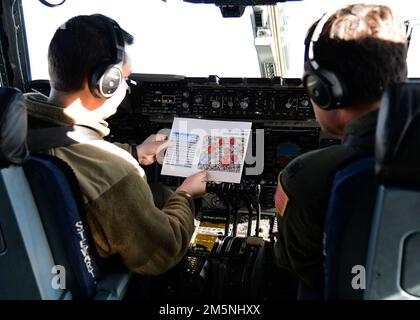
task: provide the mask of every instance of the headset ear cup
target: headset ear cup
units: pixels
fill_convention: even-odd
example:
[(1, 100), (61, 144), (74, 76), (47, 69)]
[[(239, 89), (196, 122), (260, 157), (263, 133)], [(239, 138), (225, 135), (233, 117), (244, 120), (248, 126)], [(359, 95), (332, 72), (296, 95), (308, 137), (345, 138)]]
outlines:
[(99, 81), (102, 76), (107, 68), (107, 66), (103, 65), (95, 68), (90, 77), (89, 83), (89, 87), (92, 94), (97, 98), (103, 98), (101, 95), (99, 88)]
[(331, 14), (326, 13), (310, 27), (305, 38), (305, 50), (304, 55), (305, 61), (304, 68), (303, 83), (306, 88), (311, 99), (321, 108), (326, 110), (342, 108), (345, 105), (347, 97), (347, 90), (344, 82), (333, 72), (323, 69), (316, 60), (315, 56), (314, 47), (318, 42), (322, 31)]
[(305, 87), (310, 98), (314, 101), (316, 105), (323, 109), (328, 109), (331, 104), (332, 97), (327, 83), (325, 81), (324, 77), (319, 72), (319, 68), (317, 69), (313, 66), (311, 60), (308, 59), (304, 65), (304, 73), (302, 79)]
[(91, 77), (90, 84), (90, 89), (93, 95), (98, 98), (105, 98), (107, 99), (113, 96), (123, 81), (123, 77), (121, 69), (118, 65), (109, 65), (107, 66), (103, 66), (96, 68)]
[(123, 77), (121, 69), (118, 65), (113, 65), (115, 66), (112, 66), (107, 69), (99, 80), (99, 90), (100, 92), (103, 97), (108, 98), (112, 97), (118, 89), (121, 84), (123, 80)]
[(329, 94), (331, 101), (330, 101), (328, 109), (335, 109), (342, 108), (345, 102), (346, 98), (346, 89), (345, 84), (335, 73), (325, 69), (321, 68), (317, 71), (322, 77), (328, 87)]
[(328, 109), (331, 104), (332, 97), (329, 89), (327, 85), (324, 80), (315, 73), (311, 73), (306, 76), (305, 80), (305, 84), (308, 94), (312, 100), (316, 103), (316, 105), (323, 109)]
[(97, 66), (93, 71), (89, 79), (89, 87), (91, 92), (95, 97), (108, 99), (114, 95), (123, 81), (123, 76), (120, 64), (122, 65), (124, 60), (124, 50), (125, 44), (122, 30), (116, 21), (110, 18), (100, 14), (95, 14), (90, 17), (102, 20), (108, 30), (111, 41), (114, 47), (113, 53), (113, 57), (108, 60), (103, 61), (101, 65)]
[(311, 99), (321, 108), (327, 110), (342, 108), (346, 98), (346, 89), (343, 81), (340, 80), (333, 72), (320, 68), (316, 70), (305, 64), (305, 70), (303, 78), (303, 82)]

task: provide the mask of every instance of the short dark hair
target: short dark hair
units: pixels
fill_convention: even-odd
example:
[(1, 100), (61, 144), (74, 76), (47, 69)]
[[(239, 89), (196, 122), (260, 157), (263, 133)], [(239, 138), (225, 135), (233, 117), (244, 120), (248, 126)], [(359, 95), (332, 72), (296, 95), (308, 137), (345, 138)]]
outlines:
[[(48, 66), (52, 87), (57, 90), (67, 92), (74, 92), (83, 88), (83, 84), (88, 80), (95, 67), (106, 61), (112, 60), (114, 55), (115, 45), (112, 41), (112, 36), (109, 35), (109, 29), (100, 17), (93, 15), (81, 15), (72, 18), (68, 21), (56, 31), (49, 46), (48, 55)], [(133, 43), (134, 37), (121, 28), (125, 43), (129, 45)]]
[(314, 46), (314, 56), (319, 65), (336, 73), (346, 84), (349, 99), (346, 104), (371, 103), (380, 99), (384, 91), (392, 84), (404, 81), (407, 77), (407, 42), (402, 22), (395, 15), (388, 6), (357, 4), (348, 6), (335, 12), (328, 20), (324, 26), (319, 39)]

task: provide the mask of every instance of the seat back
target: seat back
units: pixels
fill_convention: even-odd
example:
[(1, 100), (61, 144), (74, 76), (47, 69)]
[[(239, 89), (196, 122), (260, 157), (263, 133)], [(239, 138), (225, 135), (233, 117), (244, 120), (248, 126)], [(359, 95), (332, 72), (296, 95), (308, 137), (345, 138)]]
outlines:
[(373, 221), (371, 239), (369, 245), (369, 255), (367, 269), (367, 289), (365, 293), (365, 299), (420, 299), (420, 261), (419, 257), (420, 245), (420, 152), (419, 144), (420, 130), (420, 82), (408, 82), (396, 85), (389, 89), (382, 99), (376, 138), (376, 172), (380, 185)]
[(420, 189), (406, 189), (389, 187), (382, 185), (379, 190), (374, 216), (371, 241), (369, 247), (369, 255), (367, 279), (368, 286), (365, 295), (365, 299), (420, 299), (420, 260), (419, 256), (420, 248)]
[(365, 157), (356, 160), (336, 172), (326, 214), (324, 231), (325, 235), (324, 249), (325, 259), (325, 299), (340, 299), (353, 300), (362, 299), (363, 292), (352, 287), (352, 280), (354, 276), (352, 272), (354, 267), (359, 265), (366, 266), (367, 249), (377, 187), (374, 174), (374, 157)]
[(45, 299), (52, 300), (61, 299), (65, 294), (64, 290), (56, 289), (52, 286), (53, 276), (53, 268), (56, 264), (50, 250), (48, 240), (44, 231), (31, 190), (21, 167), (1, 168), (0, 173), (0, 231), (3, 243), (3, 248), (0, 254), (0, 299)]
[[(103, 299), (121, 299), (127, 289), (130, 276), (128, 272), (116, 272), (101, 276), (93, 250), (93, 246), (84, 216), (82, 199), (75, 176), (69, 167), (61, 160), (44, 155), (37, 155), (29, 158), (26, 141), (27, 127), (27, 117), (21, 93), (15, 89), (2, 87), (0, 91), (0, 299), (84, 299), (88, 298)], [(60, 281), (55, 280), (60, 276)]]
[(72, 299), (121, 300), (127, 290), (131, 274), (119, 265), (119, 268), (109, 268), (105, 274), (101, 269), (102, 265), (95, 249), (89, 228), (86, 222), (82, 197), (77, 180), (71, 168), (63, 161), (55, 157), (40, 154), (30, 156), (23, 166), (36, 203), (46, 236), (50, 245), (55, 264), (64, 267), (66, 288), (71, 294)]
[(12, 88), (0, 87), (0, 299), (60, 299), (66, 294), (62, 289), (55, 290), (51, 284), (53, 277), (52, 270), (55, 264), (31, 191), (21, 166), (28, 156), (26, 145), (26, 134), (27, 130), (26, 111), (23, 104), (21, 92)]
[(59, 265), (64, 267), (67, 287), (72, 293), (73, 298), (80, 299), (93, 298), (96, 292), (96, 285), (101, 273), (97, 263), (98, 259), (84, 215), (83, 203), (76, 179), (70, 167), (60, 159), (45, 155), (33, 155), (25, 162), (23, 166), (37, 205), (53, 254), (55, 262)]

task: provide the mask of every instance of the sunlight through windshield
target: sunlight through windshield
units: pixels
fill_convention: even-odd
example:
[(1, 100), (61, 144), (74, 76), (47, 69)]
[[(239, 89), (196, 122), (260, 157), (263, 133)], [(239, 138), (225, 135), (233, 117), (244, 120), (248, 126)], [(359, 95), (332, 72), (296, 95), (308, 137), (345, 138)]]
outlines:
[[(48, 79), (47, 62), (47, 51), (49, 43), (57, 27), (73, 16), (84, 14), (102, 13), (111, 17), (135, 37), (135, 42), (130, 48), (133, 72), (138, 73), (171, 74), (201, 77), (211, 75), (222, 77), (266, 77), (281, 76), (289, 78), (300, 78), (303, 70), (304, 37), (309, 26), (325, 12), (355, 2), (346, 0), (309, 0), (298, 2), (279, 3), (275, 6), (248, 7), (241, 18), (223, 18), (218, 8), (214, 5), (192, 4), (177, 0), (169, 0), (165, 2), (158, 0), (137, 1), (133, 6), (133, 0), (67, 0), (62, 6), (51, 9), (34, 0), (23, 0), (31, 69), (32, 79)], [(388, 0), (372, 1), (363, 2), (385, 4), (390, 6), (403, 20), (420, 18), (420, 5), (411, 0)], [(420, 35), (417, 28), (413, 28), (408, 61), (410, 77), (420, 77), (420, 66), (414, 58), (419, 50), (420, 43), (416, 38)]]

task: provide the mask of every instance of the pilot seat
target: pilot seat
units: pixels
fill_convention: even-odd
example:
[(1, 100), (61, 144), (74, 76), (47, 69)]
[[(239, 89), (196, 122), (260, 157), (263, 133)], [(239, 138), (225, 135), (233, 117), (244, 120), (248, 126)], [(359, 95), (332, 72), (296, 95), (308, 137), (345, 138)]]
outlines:
[(384, 95), (379, 116), (376, 140), (376, 153), (375, 170), (380, 184), (374, 213), (369, 250), (367, 269), (367, 288), (364, 294), (364, 299), (420, 299), (420, 154), (420, 82), (411, 81), (394, 86)]
[(70, 167), (60, 159), (48, 155), (38, 154), (29, 155), (27, 145), (27, 116), (23, 101), (22, 93), (16, 89), (1, 86), (0, 91), (0, 265), (0, 299), (58, 300), (63, 299), (98, 299), (102, 300), (122, 299), (127, 289), (131, 274), (123, 269), (111, 273), (104, 269), (104, 265), (95, 250), (85, 218), (82, 199), (77, 180)]

